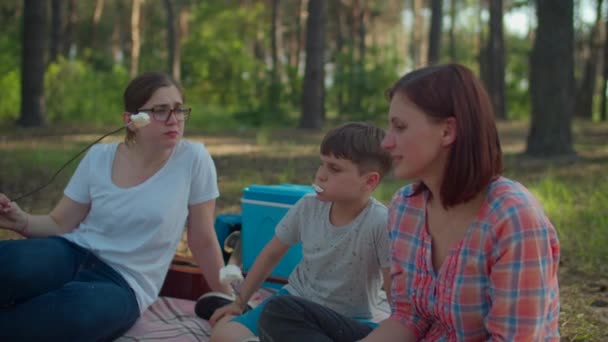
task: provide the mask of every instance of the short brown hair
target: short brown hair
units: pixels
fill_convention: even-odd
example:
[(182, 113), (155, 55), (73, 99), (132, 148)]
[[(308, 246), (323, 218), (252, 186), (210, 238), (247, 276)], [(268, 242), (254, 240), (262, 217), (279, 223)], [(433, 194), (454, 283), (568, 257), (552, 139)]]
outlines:
[(342, 125), (333, 129), (326, 134), (320, 146), (320, 153), (323, 155), (332, 155), (337, 158), (347, 159), (356, 164), (360, 173), (374, 171), (379, 173), (382, 178), (390, 169), (392, 160), (389, 152), (381, 147), (381, 143), (385, 135), (385, 131), (369, 123), (355, 122), (350, 122)]
[[(180, 85), (168, 75), (160, 72), (146, 72), (133, 79), (128, 85), (125, 90), (123, 96), (124, 107), (125, 111), (132, 113), (137, 113), (140, 107), (144, 105), (158, 88), (175, 86), (184, 100), (183, 92)], [(135, 134), (132, 130), (126, 129), (125, 143), (128, 144), (133, 141)]]
[[(502, 154), (491, 102), (487, 93), (480, 81), (468, 67), (457, 64), (446, 64), (421, 68), (407, 74), (397, 81), (387, 92), (387, 96), (390, 100), (398, 93), (404, 95), (428, 116), (432, 120), (440, 120), (452, 117), (456, 120), (457, 136), (452, 148), (444, 174), (440, 190), (442, 205), (447, 208), (468, 201), (486, 188), (493, 179), (503, 172)], [(427, 188), (424, 184), (419, 189)]]

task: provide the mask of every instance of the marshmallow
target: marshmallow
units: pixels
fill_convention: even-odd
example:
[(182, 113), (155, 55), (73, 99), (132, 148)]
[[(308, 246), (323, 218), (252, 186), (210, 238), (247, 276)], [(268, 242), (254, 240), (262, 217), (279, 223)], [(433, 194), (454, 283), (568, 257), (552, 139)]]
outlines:
[(136, 128), (140, 128), (145, 126), (149, 124), (150, 122), (150, 118), (148, 114), (144, 112), (140, 112), (131, 116), (131, 121), (135, 126)]
[(319, 193), (323, 192), (324, 190), (324, 189), (317, 185), (313, 183), (312, 186), (315, 191)]
[(231, 284), (237, 282), (239, 282), (243, 280), (243, 278), (241, 270), (238, 266), (231, 264), (229, 264), (220, 269), (219, 275), (220, 281), (223, 284)]

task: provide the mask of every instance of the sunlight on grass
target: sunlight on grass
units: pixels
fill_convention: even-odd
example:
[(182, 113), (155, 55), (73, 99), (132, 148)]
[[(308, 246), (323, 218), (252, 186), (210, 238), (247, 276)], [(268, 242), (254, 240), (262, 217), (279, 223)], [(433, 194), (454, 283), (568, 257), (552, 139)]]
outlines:
[(608, 271), (608, 253), (605, 252), (608, 245), (608, 219), (605, 211), (608, 206), (608, 182), (597, 185), (593, 179), (578, 179), (574, 181), (562, 180), (550, 175), (537, 183), (530, 185), (530, 189), (539, 199), (558, 232), (563, 252), (566, 262), (573, 262), (584, 271), (597, 271), (604, 272)]

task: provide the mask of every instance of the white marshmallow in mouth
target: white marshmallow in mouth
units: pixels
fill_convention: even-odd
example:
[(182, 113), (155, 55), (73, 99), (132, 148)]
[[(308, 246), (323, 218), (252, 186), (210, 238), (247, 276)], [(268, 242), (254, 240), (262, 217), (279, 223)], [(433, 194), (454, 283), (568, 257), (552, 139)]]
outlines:
[(239, 282), (243, 280), (243, 278), (241, 270), (238, 266), (231, 264), (229, 264), (220, 269), (219, 275), (220, 281), (223, 284), (231, 284), (237, 282)]
[(144, 127), (150, 123), (150, 118), (148, 114), (144, 112), (140, 112), (136, 114), (130, 116), (130, 118), (132, 123), (138, 128)]
[(324, 191), (324, 189), (317, 185), (313, 183), (312, 186), (315, 191), (320, 193)]

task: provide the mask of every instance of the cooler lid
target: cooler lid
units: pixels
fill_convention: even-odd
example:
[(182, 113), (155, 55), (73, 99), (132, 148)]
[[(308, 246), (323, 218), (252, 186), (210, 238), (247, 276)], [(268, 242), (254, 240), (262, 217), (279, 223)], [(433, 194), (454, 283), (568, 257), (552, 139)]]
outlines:
[(295, 184), (264, 185), (257, 185), (253, 184), (243, 189), (243, 199), (251, 200), (287, 204), (294, 204), (303, 196), (314, 191), (311, 186)]

